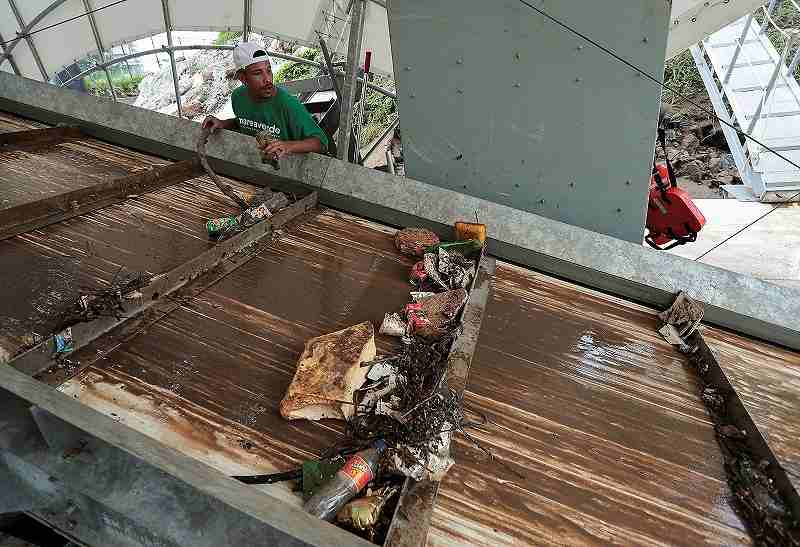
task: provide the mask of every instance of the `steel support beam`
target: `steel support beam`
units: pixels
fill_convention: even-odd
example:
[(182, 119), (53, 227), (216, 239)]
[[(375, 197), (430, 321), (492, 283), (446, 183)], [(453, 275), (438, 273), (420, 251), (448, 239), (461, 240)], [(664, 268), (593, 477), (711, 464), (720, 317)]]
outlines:
[[(353, 103), (357, 93), (358, 83), (358, 64), (362, 45), (365, 16), (365, 0), (355, 0), (352, 6), (350, 30), (344, 85), (342, 91), (342, 103), (339, 134), (339, 141), (337, 145), (339, 159), (349, 161), (349, 149), (352, 136), (353, 118)], [(356, 150), (356, 158), (358, 155), (358, 150)]]
[[(288, 157), (277, 173), (263, 163), (249, 136), (223, 130), (215, 137), (208, 158), (217, 173), (287, 192), (319, 191), (321, 203), (393, 226), (425, 225), (450, 238), (453, 220), (473, 218), (476, 210), (490, 227), (489, 250), (494, 256), (653, 307), (666, 308), (681, 290), (706, 305), (706, 322), (795, 349), (800, 349), (800, 290), (776, 285), (745, 275), (694, 262), (514, 208), (405, 177), (398, 177), (315, 154)], [(25, 79), (0, 71), (0, 109), (48, 123), (80, 123), (84, 132), (98, 138), (173, 159), (192, 158), (198, 129), (195, 123)]]
[(33, 511), (36, 517), (88, 545), (164, 546), (275, 545), (366, 546), (370, 543), (314, 517), (253, 487), (241, 484), (218, 471), (108, 417), (10, 367), (0, 368), (0, 460), (17, 483), (36, 496), (18, 500)]
[[(49, 81), (49, 77), (36, 47), (34, 43), (33, 38), (29, 36), (25, 36), (25, 39), (30, 49), (44, 82)], [(27, 35), (28, 29), (16, 5), (15, 0), (8, 0), (9, 6), (17, 21), (20, 29), (20, 35)], [(14, 44), (12, 44), (8, 49), (12, 49)]]
[(163, 16), (168, 45), (166, 49), (170, 59), (172, 76), (176, 100), (178, 118), (182, 118), (182, 109), (178, 74), (175, 59), (175, 51), (172, 36), (172, 25), (169, 7), (169, 0), (162, 0)]
[[(315, 207), (317, 203), (317, 193), (313, 192), (277, 213), (271, 218), (261, 222), (215, 245), (199, 255), (167, 272), (156, 276), (150, 284), (140, 289), (141, 295), (137, 305), (126, 311), (126, 320), (146, 311), (165, 296), (172, 293), (216, 266), (221, 262), (228, 259), (301, 214)], [(51, 336), (33, 348), (10, 360), (7, 364), (29, 375), (35, 375), (48, 368), (56, 362), (55, 341)], [(114, 328), (120, 326), (121, 322), (113, 317), (103, 316), (85, 323), (79, 323), (71, 327), (74, 349), (78, 349)]]
[[(462, 313), (461, 320), (463, 331), (453, 344), (448, 357), (446, 378), (447, 386), (455, 391), (462, 398), (468, 380), (469, 370), (475, 351), (491, 288), (491, 282), (495, 269), (495, 259), (482, 255), (477, 273), (470, 291), (468, 301)], [(385, 542), (384, 547), (421, 547), (425, 545), (428, 531), (439, 486), (439, 481), (407, 479)]]
[[(68, 0), (54, 0), (49, 6), (44, 9), (31, 20), (20, 33), (21, 35), (25, 35), (32, 31), (34, 27), (48, 15)], [(21, 38), (17, 38), (7, 45), (7, 51), (2, 55), (0, 55), (0, 66), (7, 59), (9, 59), (13, 50), (21, 40)]]
[[(92, 11), (92, 7), (89, 0), (83, 0), (84, 7), (88, 15), (87, 15), (98, 52), (99, 57), (104, 64), (106, 60), (105, 57), (104, 48), (94, 14)], [(103, 69), (108, 83), (110, 92), (114, 101), (118, 100), (114, 89), (112, 80), (108, 70), (105, 66)]]
[(251, 28), (251, 14), (252, 0), (243, 0), (243, 42), (248, 41)]
[[(5, 40), (0, 33), (0, 44), (2, 44), (2, 48), (3, 57), (8, 59), (12, 67), (12, 69), (16, 75), (21, 76), (21, 73), (18, 66), (15, 61), (13, 57), (10, 53), (8, 48), (5, 44)], [(0, 66), (2, 63), (2, 59), (0, 59)]]
[(40, 146), (46, 144), (58, 143), (73, 139), (78, 139), (84, 136), (78, 126), (60, 126), (54, 127), (0, 133), (0, 152), (27, 148), (33, 146)]
[(203, 171), (195, 160), (186, 160), (173, 164), (155, 167), (120, 178), (22, 204), (9, 208), (0, 210), (0, 241), (8, 238), (105, 207), (112, 204), (124, 201), (127, 197), (155, 191), (190, 179), (201, 175)]

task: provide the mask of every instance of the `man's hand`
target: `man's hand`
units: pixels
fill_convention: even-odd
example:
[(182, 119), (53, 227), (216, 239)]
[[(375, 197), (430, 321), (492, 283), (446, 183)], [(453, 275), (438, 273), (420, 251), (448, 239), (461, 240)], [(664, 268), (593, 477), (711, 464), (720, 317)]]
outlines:
[(227, 129), (225, 122), (213, 116), (207, 116), (202, 123), (202, 128), (207, 129), (212, 133), (214, 133), (220, 129)]
[(296, 142), (289, 141), (273, 140), (266, 145), (263, 149), (264, 153), (277, 159), (281, 159), (290, 154), (298, 152), (296, 149)]

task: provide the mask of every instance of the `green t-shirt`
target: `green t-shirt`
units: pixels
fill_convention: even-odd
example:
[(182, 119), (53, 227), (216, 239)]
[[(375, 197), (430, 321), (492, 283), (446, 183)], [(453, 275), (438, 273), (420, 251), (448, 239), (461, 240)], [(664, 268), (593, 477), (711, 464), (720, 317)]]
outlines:
[(328, 137), (297, 98), (290, 94), (285, 90), (279, 87), (275, 96), (262, 102), (254, 102), (247, 93), (246, 85), (242, 85), (235, 90), (232, 95), (232, 105), (237, 121), (240, 132), (254, 136), (262, 131), (267, 131), (276, 139), (287, 141), (295, 141), (317, 136), (322, 144), (324, 153), (328, 147)]

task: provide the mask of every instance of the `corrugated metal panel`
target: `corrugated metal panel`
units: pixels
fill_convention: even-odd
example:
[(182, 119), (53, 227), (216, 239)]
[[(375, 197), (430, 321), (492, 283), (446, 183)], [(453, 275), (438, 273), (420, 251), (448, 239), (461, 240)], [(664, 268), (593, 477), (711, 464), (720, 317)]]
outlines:
[[(270, 247), (194, 299), (149, 328), (144, 333), (107, 352), (98, 353), (99, 343), (72, 356), (89, 367), (61, 388), (87, 404), (186, 453), (231, 474), (289, 470), (340, 439), (341, 423), (333, 421), (313, 422), (283, 420), (277, 408), (294, 374), (296, 362), (307, 339), (367, 320), (377, 324), (386, 312), (406, 304), (410, 287), (405, 277), (412, 263), (395, 252), (390, 236), (349, 216), (326, 211), (288, 228)], [(267, 491), (286, 499), (288, 494), (286, 484), (268, 487)], [(379, 336), (379, 352), (391, 351), (394, 340)]]
[(465, 407), (486, 416), (491, 423), (473, 436), (496, 456), (493, 462), (463, 438), (455, 442), (455, 464), (440, 487), (428, 544), (432, 545), (651, 545), (750, 544), (748, 536), (727, 500), (729, 493), (712, 427), (697, 393), (698, 386), (683, 357), (657, 336), (655, 315), (646, 309), (532, 272), (499, 263), (465, 397)]

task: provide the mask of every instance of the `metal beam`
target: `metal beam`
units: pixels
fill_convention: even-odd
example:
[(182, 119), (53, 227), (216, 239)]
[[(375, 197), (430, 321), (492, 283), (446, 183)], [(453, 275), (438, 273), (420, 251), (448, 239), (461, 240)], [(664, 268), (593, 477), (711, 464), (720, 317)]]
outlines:
[(8, 238), (105, 207), (112, 204), (121, 202), (132, 195), (138, 195), (155, 191), (200, 176), (203, 171), (195, 160), (186, 160), (173, 164), (155, 167), (120, 178), (48, 197), (0, 210), (0, 241)]
[(252, 0), (243, 0), (243, 42), (248, 41), (250, 30), (251, 32), (251, 12)]
[[(5, 43), (5, 39), (3, 37), (0, 33), (0, 44), (2, 44), (1, 50), (2, 48), (3, 57), (8, 58), (9, 61), (15, 74), (19, 76), (22, 75), (17, 64), (13, 57), (10, 53)], [(2, 65), (2, 59), (0, 59), (0, 65)]]
[[(126, 318), (121, 321), (112, 316), (102, 316), (91, 321), (74, 325), (71, 329), (75, 349), (82, 347), (112, 329), (119, 326), (125, 321), (147, 310), (158, 301), (219, 264), (293, 219), (317, 205), (317, 192), (312, 192), (291, 205), (275, 213), (273, 217), (257, 224), (211, 247), (203, 253), (165, 273), (156, 276), (150, 284), (140, 289), (141, 295), (136, 306), (126, 311)], [(55, 341), (51, 336), (33, 348), (10, 360), (7, 364), (29, 375), (34, 375), (45, 370), (56, 362)]]
[(304, 545), (327, 546), (350, 545), (367, 547), (370, 543), (263, 492), (227, 477), (217, 470), (108, 417), (10, 367), (0, 367), (0, 457), (15, 478), (47, 502), (44, 508), (34, 510), (35, 516), (85, 544), (143, 546), (147, 545), (215, 547), (220, 545), (299, 546)]
[[(88, 16), (92, 32), (98, 52), (99, 57), (104, 64), (105, 58), (104, 48), (94, 14), (92, 11), (92, 7), (89, 0), (83, 0), (83, 4)], [(114, 101), (118, 100), (114, 89), (112, 80), (108, 70), (105, 66), (103, 69), (108, 83), (110, 92)]]
[[(738, 431), (745, 431), (744, 441), (750, 450), (753, 462), (759, 462), (759, 466), (767, 475), (780, 493), (796, 521), (800, 521), (800, 496), (783, 466), (756, 425), (711, 348), (707, 344), (698, 329), (686, 341), (687, 345), (696, 349), (688, 358), (701, 379), (700, 394), (705, 396), (705, 390), (711, 388), (715, 394), (722, 398), (721, 408), (717, 409), (718, 413), (725, 416), (730, 422), (716, 425), (734, 425)], [(766, 466), (762, 468), (762, 462), (768, 462)]]
[(33, 146), (40, 146), (46, 144), (59, 143), (68, 140), (82, 138), (83, 134), (78, 126), (60, 126), (54, 127), (16, 131), (5, 133), (0, 133), (0, 152), (23, 149)]
[[(223, 130), (216, 138), (209, 159), (216, 172), (255, 184), (292, 192), (318, 190), (323, 204), (394, 226), (427, 226), (450, 238), (453, 220), (473, 218), (476, 210), (490, 227), (489, 249), (494, 256), (633, 301), (665, 309), (681, 289), (706, 306), (706, 322), (795, 349), (800, 349), (800, 290), (776, 285), (744, 275), (647, 249), (640, 244), (631, 243), (500, 204), (408, 178), (402, 178), (314, 154), (287, 157), (278, 174), (263, 165), (248, 136)], [(193, 158), (197, 127), (195, 123), (25, 79), (0, 71), (0, 109), (48, 123), (80, 123), (85, 133), (108, 141), (174, 159)]]
[(283, 88), (291, 94), (296, 94), (311, 93), (321, 91), (329, 91), (333, 90), (333, 81), (328, 75), (309, 78), (279, 83), (278, 86)]
[[(25, 36), (25, 39), (30, 49), (36, 63), (45, 82), (49, 81), (49, 77), (36, 47), (34, 43), (33, 38), (29, 36)], [(15, 0), (8, 0), (9, 6), (17, 21), (19, 26), (21, 35), (27, 35), (27, 27), (16, 5)], [(9, 49), (13, 49), (13, 43), (9, 48)]]
[[(358, 65), (362, 44), (366, 8), (364, 0), (354, 0), (352, 7), (351, 20), (346, 69), (343, 89), (339, 135), (339, 141), (337, 145), (339, 159), (349, 161), (349, 149), (352, 136), (353, 118), (353, 104), (358, 88)], [(356, 150), (356, 158), (358, 155), (358, 150)]]
[(172, 36), (172, 27), (171, 18), (169, 10), (169, 0), (162, 0), (163, 17), (164, 21), (168, 45), (167, 52), (170, 58), (172, 76), (176, 100), (178, 118), (182, 118), (182, 109), (177, 70), (174, 52), (175, 51)]
[[(49, 6), (44, 9), (31, 20), (20, 33), (20, 35), (25, 35), (32, 31), (34, 27), (48, 15), (68, 0), (54, 0)], [(18, 37), (9, 44), (7, 46), (7, 51), (2, 55), (0, 55), (0, 66), (6, 59), (10, 58), (12, 51), (21, 40), (22, 39)]]
[[(453, 343), (448, 358), (446, 377), (447, 386), (455, 391), (462, 398), (466, 387), (471, 363), (475, 351), (491, 288), (491, 282), (495, 269), (495, 259), (482, 254), (479, 264), (478, 271), (473, 281), (468, 300), (461, 317), (462, 333)], [(384, 546), (389, 547), (417, 547), (425, 545), (427, 535), (439, 486), (439, 481), (424, 480), (420, 481), (408, 479), (405, 484), (389, 531)]]

